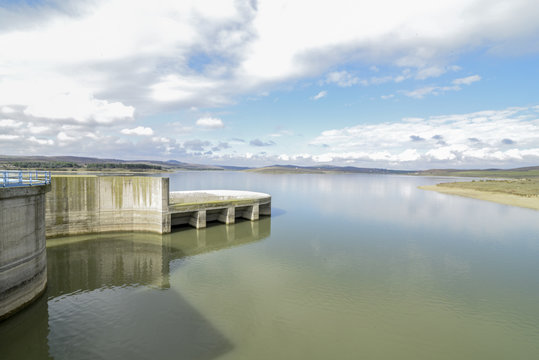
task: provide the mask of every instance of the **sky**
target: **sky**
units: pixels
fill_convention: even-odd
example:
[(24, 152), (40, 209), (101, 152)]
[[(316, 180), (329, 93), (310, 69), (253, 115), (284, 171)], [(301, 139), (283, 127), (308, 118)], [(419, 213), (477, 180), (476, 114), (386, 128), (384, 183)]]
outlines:
[(190, 163), (253, 166), (277, 164), (357, 166), (396, 169), (467, 168), (504, 168), (539, 165), (539, 6), (536, 0), (410, 0), (406, 1), (384, 0), (293, 0), (162, 0), (154, 2), (134, 0), (0, 0), (0, 155), (67, 155), (122, 159), (176, 160)]

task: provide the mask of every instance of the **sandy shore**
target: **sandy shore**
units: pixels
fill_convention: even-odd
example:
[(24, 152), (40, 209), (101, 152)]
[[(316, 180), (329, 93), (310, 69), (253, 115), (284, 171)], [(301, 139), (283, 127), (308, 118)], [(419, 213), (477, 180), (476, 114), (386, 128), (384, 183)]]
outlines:
[(431, 185), (427, 186), (419, 186), (420, 189), (435, 191), (446, 194), (456, 195), (466, 197), (494, 202), (502, 204), (539, 210), (539, 197), (536, 196), (532, 197), (528, 197), (510, 194), (492, 192), (469, 189), (453, 187), (448, 187), (436, 185)]

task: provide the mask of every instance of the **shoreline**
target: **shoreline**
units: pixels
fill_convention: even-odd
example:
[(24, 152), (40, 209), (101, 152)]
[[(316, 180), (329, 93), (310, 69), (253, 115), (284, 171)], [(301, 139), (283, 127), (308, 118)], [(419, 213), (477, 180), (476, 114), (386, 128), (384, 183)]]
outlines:
[(430, 185), (420, 186), (417, 188), (424, 190), (435, 191), (440, 193), (476, 199), (493, 202), (501, 204), (520, 207), (537, 210), (539, 211), (539, 196), (527, 197), (505, 193), (485, 191), (463, 188), (442, 186), (438, 185)]

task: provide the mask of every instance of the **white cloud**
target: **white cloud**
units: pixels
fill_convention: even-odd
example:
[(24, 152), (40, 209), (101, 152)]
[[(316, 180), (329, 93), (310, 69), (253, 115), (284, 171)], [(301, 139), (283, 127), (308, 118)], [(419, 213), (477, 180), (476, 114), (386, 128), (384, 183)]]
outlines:
[(291, 136), (294, 135), (294, 132), (289, 130), (280, 130), (279, 132), (273, 133), (268, 136), (273, 137)]
[[(345, 0), (327, 1), (301, 1), (289, 2), (273, 0), (259, 2), (257, 15), (253, 23), (258, 35), (250, 48), (251, 52), (242, 63), (242, 71), (255, 79), (263, 80), (312, 75), (335, 64), (356, 59), (428, 70), (419, 77), (436, 76), (443, 72), (442, 66), (453, 52), (480, 46), (503, 46), (509, 38), (533, 36), (538, 27), (529, 11), (537, 17), (538, 11), (531, 1), (512, 3), (497, 1), (490, 3), (488, 9), (478, 1), (438, 1), (434, 3), (422, 0), (414, 0), (406, 2), (385, 0), (367, 3), (350, 2)], [(279, 18), (279, 27), (275, 27), (275, 18)], [(301, 19), (301, 26), (298, 30), (298, 19)]]
[(336, 72), (333, 72), (329, 73), (326, 77), (326, 83), (330, 84), (331, 83), (337, 84), (338, 86), (343, 87), (349, 87), (351, 86), (359, 83), (359, 78), (353, 75), (346, 71), (340, 71)]
[(435, 66), (430, 66), (422, 68), (420, 68), (417, 72), (415, 76), (416, 79), (422, 80), (433, 77), (438, 77), (444, 74), (449, 71), (458, 71), (462, 69), (459, 66), (455, 65), (448, 66), (434, 65)]
[(33, 136), (27, 138), (27, 140), (33, 143), (35, 143), (39, 145), (51, 146), (54, 145), (54, 141), (50, 139), (40, 139)]
[(452, 85), (442, 86), (428, 86), (420, 88), (410, 91), (402, 91), (407, 96), (418, 99), (421, 99), (428, 95), (439, 95), (449, 91), (458, 91), (462, 89), (460, 85), (469, 85), (482, 79), (479, 75), (473, 75), (463, 78), (458, 78), (452, 81)]
[(94, 98), (92, 95), (83, 93), (76, 94), (72, 93), (56, 94), (49, 97), (44, 93), (42, 99), (36, 99), (26, 108), (25, 114), (37, 117), (56, 119), (73, 119), (78, 122), (90, 122), (94, 121), (101, 124), (109, 124), (118, 120), (131, 119), (134, 114), (134, 108), (130, 106), (126, 106), (119, 102), (111, 102)]
[(225, 127), (223, 122), (220, 118), (206, 117), (202, 117), (204, 118), (200, 118), (196, 121), (196, 125), (203, 128), (210, 129), (215, 129), (221, 128)]
[(474, 75), (463, 78), (454, 79), (452, 83), (456, 85), (469, 85), (482, 79), (481, 78), (479, 75)]
[(154, 134), (154, 132), (152, 128), (148, 127), (139, 126), (131, 129), (126, 128), (121, 130), (121, 134), (129, 135), (150, 136)]
[(443, 91), (441, 87), (433, 86), (427, 86), (425, 87), (424, 87), (409, 91), (405, 91), (403, 92), (406, 96), (418, 99), (422, 99), (423, 98), (427, 95), (437, 95), (442, 91)]
[(77, 141), (79, 139), (75, 136), (72, 136), (62, 131), (57, 134), (57, 138), (61, 144), (63, 144)]
[(11, 119), (0, 119), (0, 128), (17, 128), (21, 126), (22, 124), (22, 122)]
[(15, 112), (15, 110), (7, 106), (3, 106), (0, 110), (2, 113), (9, 114)]
[(50, 130), (50, 127), (48, 126), (36, 126), (31, 123), (29, 124), (28, 125), (28, 131), (33, 134), (39, 134), (44, 133)]
[(286, 154), (282, 154), (278, 156), (278, 159), (282, 161), (289, 161), (290, 159), (290, 157)]
[(169, 134), (184, 135), (189, 133), (192, 132), (193, 128), (192, 126), (187, 126), (183, 124), (184, 123), (178, 121), (174, 121), (166, 124), (168, 131)]
[(19, 139), (20, 136), (16, 135), (2, 134), (0, 134), (0, 140), (14, 140)]
[(320, 91), (320, 92), (311, 98), (314, 100), (318, 100), (327, 96), (328, 92), (326, 91)]

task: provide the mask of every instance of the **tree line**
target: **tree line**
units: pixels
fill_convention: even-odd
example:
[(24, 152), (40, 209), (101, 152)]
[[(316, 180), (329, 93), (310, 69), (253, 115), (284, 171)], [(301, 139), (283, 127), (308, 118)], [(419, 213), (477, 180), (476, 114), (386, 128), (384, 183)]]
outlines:
[(4, 163), (4, 168), (6, 165), (9, 167), (21, 169), (37, 169), (41, 170), (50, 169), (78, 169), (85, 168), (89, 170), (118, 169), (143, 170), (163, 170), (162, 166), (139, 163), (90, 163), (86, 165), (74, 162), (54, 161), (13, 161)]
[(162, 170), (162, 167), (157, 165), (153, 165), (141, 163), (92, 163), (87, 165), (87, 169), (113, 169), (117, 168), (128, 169), (161, 170)]

